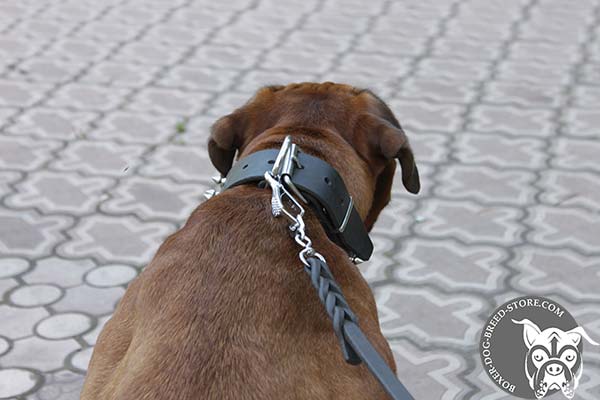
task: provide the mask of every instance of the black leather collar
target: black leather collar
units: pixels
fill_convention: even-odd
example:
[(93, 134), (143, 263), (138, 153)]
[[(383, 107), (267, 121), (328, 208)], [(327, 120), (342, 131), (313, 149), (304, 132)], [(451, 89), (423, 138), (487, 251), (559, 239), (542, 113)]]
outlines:
[[(331, 240), (346, 250), (351, 258), (357, 257), (363, 261), (369, 259), (373, 251), (373, 246), (363, 221), (354, 206), (351, 198), (341, 177), (333, 167), (319, 158), (304, 153), (299, 150), (296, 156), (302, 168), (294, 168), (291, 180), (315, 211)], [(263, 181), (265, 172), (271, 170), (279, 153), (279, 149), (269, 149), (253, 153), (238, 161), (229, 172), (223, 186), (223, 190), (243, 184)]]

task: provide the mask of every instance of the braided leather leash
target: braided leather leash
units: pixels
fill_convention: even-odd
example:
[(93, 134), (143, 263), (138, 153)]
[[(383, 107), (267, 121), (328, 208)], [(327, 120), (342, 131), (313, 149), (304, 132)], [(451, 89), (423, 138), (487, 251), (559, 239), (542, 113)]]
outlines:
[(304, 265), (304, 270), (309, 274), (312, 285), (317, 290), (319, 298), (325, 307), (327, 313), (332, 320), (334, 331), (340, 343), (344, 358), (349, 363), (355, 365), (359, 364), (361, 360), (346, 339), (343, 328), (345, 323), (350, 322), (357, 324), (357, 318), (350, 308), (326, 263), (320, 259), (313, 256), (307, 258), (308, 265)]
[(310, 275), (311, 283), (318, 293), (320, 299), (333, 323), (334, 331), (339, 340), (344, 358), (348, 363), (355, 365), (364, 363), (393, 400), (413, 400), (412, 396), (397, 378), (393, 372), (368, 340), (358, 325), (356, 317), (349, 307), (339, 287), (335, 281), (326, 263), (322, 259), (315, 256), (310, 256), (306, 258), (308, 265), (304, 265), (304, 270)]

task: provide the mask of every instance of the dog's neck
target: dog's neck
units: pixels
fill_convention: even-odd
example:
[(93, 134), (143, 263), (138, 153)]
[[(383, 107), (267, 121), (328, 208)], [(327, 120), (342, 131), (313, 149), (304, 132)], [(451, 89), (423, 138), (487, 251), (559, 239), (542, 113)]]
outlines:
[(238, 158), (242, 158), (257, 151), (281, 147), (285, 136), (292, 135), (293, 142), (299, 146), (303, 152), (322, 159), (331, 165), (341, 176), (349, 193), (353, 197), (355, 207), (364, 222), (372, 205), (375, 186), (375, 181), (366, 162), (360, 158), (354, 149), (339, 135), (329, 130), (300, 127), (274, 127), (264, 132), (245, 145)]

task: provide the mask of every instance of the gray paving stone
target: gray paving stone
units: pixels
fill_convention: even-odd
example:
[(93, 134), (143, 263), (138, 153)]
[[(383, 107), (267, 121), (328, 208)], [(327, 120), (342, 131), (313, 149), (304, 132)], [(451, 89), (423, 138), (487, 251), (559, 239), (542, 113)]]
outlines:
[(0, 139), (0, 167), (4, 169), (15, 169), (21, 171), (30, 171), (39, 168), (45, 163), (51, 160), (52, 156), (51, 152), (58, 149), (61, 145), (59, 142), (46, 140), (36, 140), (25, 137), (18, 137), (2, 136)]
[(133, 168), (141, 162), (140, 157), (146, 148), (142, 145), (125, 145), (112, 142), (108, 142), (86, 141), (82, 140), (70, 143), (61, 153), (61, 158), (52, 163), (53, 167), (61, 171), (74, 171), (83, 173), (87, 175), (100, 175), (112, 177), (121, 177), (125, 175), (130, 168)]
[[(116, 304), (125, 291), (122, 287), (100, 288), (92, 287), (86, 284), (66, 289), (65, 294), (62, 299), (53, 305), (53, 309), (60, 312), (73, 312), (86, 313), (94, 315), (104, 315), (113, 312)], [(96, 299), (102, 299), (101, 303)]]
[(109, 88), (98, 85), (69, 84), (63, 87), (56, 92), (51, 100), (45, 104), (54, 107), (72, 107), (79, 110), (86, 111), (100, 111), (105, 112), (117, 108), (122, 101), (123, 97), (130, 93), (129, 89)]
[(0, 80), (0, 106), (12, 106), (21, 107), (33, 105), (34, 103), (42, 98), (44, 94), (49, 88), (48, 86), (39, 84), (30, 84), (16, 81)]
[(564, 102), (564, 96), (560, 86), (538, 85), (534, 85), (526, 84), (522, 82), (518, 83), (494, 82), (487, 85), (487, 91), (482, 100), (486, 102), (513, 105), (532, 108), (554, 107)]
[(33, 326), (41, 319), (49, 315), (48, 311), (44, 308), (41, 307), (25, 309), (4, 304), (0, 306), (0, 315), (2, 315), (2, 323), (0, 326), (0, 335), (12, 339), (16, 339), (33, 334)]
[[(416, 238), (411, 238), (403, 243), (402, 250), (393, 257), (400, 267), (393, 270), (394, 277), (403, 282), (414, 284), (432, 284), (444, 289), (451, 288), (456, 291), (467, 290), (475, 290), (483, 292), (492, 292), (502, 286), (502, 281), (508, 274), (508, 270), (499, 265), (509, 257), (507, 251), (499, 247), (485, 246), (466, 246), (451, 240), (427, 240)], [(439, 260), (444, 260), (441, 264)]]
[(560, 293), (576, 301), (596, 301), (600, 296), (598, 286), (600, 257), (585, 257), (578, 253), (564, 249), (547, 249), (527, 246), (517, 248), (517, 257), (510, 262), (519, 273), (513, 277), (514, 286), (528, 293)]
[(551, 121), (552, 111), (545, 109), (530, 109), (518, 108), (514, 106), (502, 106), (482, 105), (476, 107), (473, 113), (473, 121), (469, 128), (483, 132), (498, 132), (516, 136), (518, 137), (523, 135), (539, 137), (546, 137), (551, 136), (555, 128)]
[[(597, 83), (600, 76), (600, 56), (597, 56), (598, 60), (594, 64), (590, 64), (584, 65), (581, 69), (580, 76), (579, 78), (582, 83), (590, 85), (593, 85)], [(598, 50), (596, 54), (600, 54)]]
[(34, 285), (22, 286), (10, 293), (9, 300), (15, 305), (21, 307), (38, 307), (52, 304), (60, 298), (62, 294), (61, 289), (55, 286), (37, 284), (39, 285)]
[(83, 334), (92, 327), (92, 323), (91, 318), (83, 314), (75, 313), (64, 313), (51, 316), (39, 322), (36, 328), (36, 333), (43, 338), (52, 340), (61, 339), (65, 339)]
[(0, 261), (0, 279), (4, 279), (10, 277), (16, 276), (26, 271), (30, 267), (27, 261), (22, 259), (16, 258), (2, 258)]
[(81, 62), (96, 62), (106, 57), (117, 47), (116, 43), (105, 42), (103, 46), (98, 46), (97, 42), (89, 39), (83, 40), (79, 38), (63, 37), (65, 38), (59, 38), (55, 41), (42, 53), (44, 57), (48, 59)]
[(196, 208), (204, 192), (204, 188), (196, 184), (188, 184), (174, 183), (168, 180), (150, 179), (134, 177), (121, 185), (116, 191), (110, 193), (110, 199), (102, 204), (101, 209), (110, 214), (117, 214), (133, 213), (142, 219), (163, 218), (169, 218), (177, 220), (183, 220)]
[(215, 70), (209, 68), (190, 66), (178, 66), (170, 71), (170, 73), (160, 80), (158, 84), (171, 87), (184, 88), (188, 90), (196, 90), (201, 93), (212, 92), (219, 92), (228, 88), (232, 80), (237, 75), (237, 71), (220, 70), (218, 75), (215, 74)]
[(21, 174), (17, 172), (12, 172), (7, 171), (0, 173), (0, 197), (8, 194), (14, 189), (9, 185), (13, 184), (19, 180), (21, 176)]
[(65, 288), (76, 286), (83, 283), (83, 275), (88, 271), (96, 266), (90, 259), (76, 260), (72, 260), (56, 257), (49, 257), (37, 261), (34, 269), (23, 275), (23, 280), (30, 284), (40, 283), (51, 284), (55, 284)]
[(116, 111), (108, 115), (97, 123), (97, 127), (88, 135), (91, 138), (102, 140), (117, 140), (128, 143), (133, 143), (156, 144), (164, 142), (175, 133), (177, 118), (168, 116), (167, 117), (137, 113)]
[(175, 47), (185, 47), (201, 41), (207, 37), (209, 30), (205, 28), (199, 27), (193, 30), (187, 29), (176, 23), (172, 23), (169, 25), (165, 23), (154, 27), (144, 34), (144, 40), (151, 41), (158, 41), (159, 43), (168, 44)]
[(446, 161), (448, 157), (448, 153), (450, 152), (449, 143), (450, 138), (446, 135), (437, 133), (427, 133), (421, 132), (413, 138), (412, 137), (410, 142), (416, 157), (420, 162), (439, 163)]
[(41, 380), (39, 376), (23, 369), (13, 368), (8, 368), (0, 370), (0, 398), (7, 398), (24, 394), (34, 388)]
[[(433, 294), (424, 288), (404, 288), (392, 285), (378, 287), (375, 292), (380, 316), (380, 322), (384, 335), (391, 338), (400, 336), (409, 338), (419, 343), (443, 345), (467, 345), (474, 342), (477, 335), (481, 329), (480, 322), (477, 315), (483, 308), (483, 303), (480, 299), (464, 295), (445, 295), (437, 293)], [(425, 319), (417, 317), (424, 314), (436, 315), (436, 318)], [(413, 307), (402, 307), (401, 304), (411, 304)]]
[(451, 236), (471, 244), (493, 243), (499, 245), (507, 246), (520, 242), (520, 235), (524, 228), (517, 221), (524, 213), (517, 208), (490, 206), (485, 206), (470, 202), (430, 200), (424, 203), (423, 208), (417, 212), (422, 215), (423, 221), (419, 222), (415, 227), (416, 232), (427, 237), (440, 238)]
[(420, 77), (418, 78), (410, 78), (405, 81), (401, 94), (402, 98), (412, 99), (427, 100), (443, 103), (469, 103), (476, 95), (474, 89), (475, 83), (462, 83), (458, 85), (454, 82), (443, 79), (435, 79)]
[(114, 62), (121, 63), (129, 65), (134, 64), (143, 66), (145, 68), (148, 66), (155, 66), (158, 68), (166, 63), (174, 63), (182, 56), (186, 49), (184, 48), (170, 46), (156, 41), (147, 40), (142, 42), (135, 42), (127, 43), (112, 54), (111, 59)]
[(7, 354), (2, 357), (2, 366), (7, 367), (24, 368), (22, 367), (32, 368), (43, 372), (47, 372), (61, 368), (67, 355), (81, 346), (73, 339), (49, 341), (38, 337), (32, 336), (32, 337), (16, 340), (13, 349)]
[(37, 58), (20, 64), (18, 69), (8, 76), (16, 80), (25, 80), (31, 83), (65, 83), (74, 78), (77, 74), (81, 72), (86, 65), (83, 63), (77, 63), (47, 59), (37, 59)]
[(33, 55), (40, 44), (39, 41), (31, 40), (27, 40), (23, 37), (19, 37), (19, 35), (3, 35), (0, 41), (0, 54), (2, 54), (3, 58), (8, 60), (9, 62), (19, 58)]
[(92, 286), (105, 287), (120, 286), (126, 284), (134, 278), (136, 277), (137, 273), (136, 269), (125, 265), (105, 265), (96, 268), (88, 273), (86, 276), (86, 282)]
[(80, 215), (92, 212), (101, 201), (107, 189), (114, 184), (112, 179), (97, 177), (82, 177), (77, 173), (41, 171), (30, 174), (29, 179), (16, 185), (17, 191), (14, 195), (8, 197), (6, 201), (8, 205), (17, 209), (30, 208), (34, 207), (45, 214), (60, 213), (66, 213), (76, 215)]
[(591, 94), (587, 93), (587, 97), (583, 96), (577, 97), (577, 104), (582, 107), (589, 107), (585, 109), (572, 109), (567, 111), (565, 121), (565, 126), (564, 130), (567, 134), (575, 136), (587, 137), (593, 140), (597, 140), (599, 133), (598, 127), (600, 124), (600, 112), (594, 106), (600, 104), (600, 90), (599, 90), (593, 94), (599, 97), (593, 98)]
[[(263, 70), (254, 70), (245, 75), (244, 79), (240, 85), (239, 89), (246, 92), (254, 90), (258, 87), (266, 85), (279, 84), (283, 82), (297, 82), (310, 81), (315, 79), (315, 74), (307, 72), (298, 72), (294, 73), (283, 71)], [(216, 117), (223, 114), (224, 109), (220, 109), (217, 113), (213, 110), (209, 110), (209, 113)], [(229, 113), (233, 110), (229, 109)]]
[(536, 190), (532, 185), (536, 178), (533, 173), (526, 172), (506, 171), (480, 166), (466, 166), (454, 165), (444, 169), (436, 178), (441, 182), (435, 189), (437, 194), (443, 197), (455, 199), (475, 199), (481, 203), (501, 203), (521, 206), (532, 202)]
[(71, 224), (71, 218), (67, 218), (54, 216), (41, 216), (37, 212), (29, 211), (17, 211), (0, 208), (0, 251), (5, 255), (18, 255), (39, 256), (48, 255), (56, 244), (65, 238), (61, 231)]
[(27, 398), (30, 400), (79, 400), (84, 377), (80, 374), (79, 374), (66, 370), (65, 370), (45, 375), (45, 381), (43, 387)]
[(240, 70), (250, 68), (255, 61), (260, 51), (255, 49), (240, 48), (236, 46), (207, 44), (201, 47), (190, 57), (185, 61), (185, 65), (192, 66), (197, 66), (199, 65), (223, 69)]
[[(560, 46), (555, 43), (550, 43), (537, 40), (535, 41), (523, 41), (515, 43), (511, 48), (509, 59), (516, 60), (529, 60), (542, 63), (555, 61), (568, 62), (574, 62), (578, 56), (577, 51), (577, 45), (572, 43), (566, 46)], [(560, 51), (556, 50), (560, 47)]]
[(149, 88), (135, 95), (132, 101), (126, 107), (126, 109), (144, 113), (166, 115), (176, 115), (183, 116), (198, 113), (205, 107), (209, 94), (204, 91), (192, 92), (169, 88)]
[(78, 370), (83, 372), (87, 371), (90, 360), (93, 352), (93, 348), (91, 347), (81, 351), (78, 351), (72, 356), (71, 361), (71, 365)]
[(532, 138), (511, 138), (495, 135), (468, 133), (455, 135), (456, 157), (462, 164), (470, 164), (475, 165), (486, 164), (490, 164), (501, 169), (513, 167), (522, 168), (541, 168), (544, 164), (547, 157), (545, 150), (545, 144), (543, 140)]
[(489, 73), (491, 62), (486, 60), (481, 60), (450, 58), (435, 58), (431, 57), (424, 60), (419, 63), (415, 76), (422, 78), (433, 79), (445, 79), (456, 82), (457, 85), (463, 82), (470, 82), (468, 83), (478, 82), (486, 78)]
[(327, 72), (335, 57), (335, 53), (328, 52), (324, 52), (316, 57), (313, 51), (304, 51), (296, 49), (280, 49), (270, 52), (261, 64), (266, 68), (272, 67), (278, 65), (282, 65), (286, 70), (295, 72), (321, 74)]
[(6, 338), (0, 337), (0, 356), (4, 354), (10, 350), (10, 345), (9, 341)]
[(405, 360), (398, 365), (398, 375), (403, 377), (408, 389), (415, 398), (434, 398), (444, 399), (461, 398), (466, 392), (466, 388), (460, 385), (459, 374), (463, 373), (467, 368), (465, 361), (459, 356), (448, 351), (432, 351), (420, 348), (411, 341), (401, 339), (390, 343), (396, 359)]
[(0, 279), (0, 297), (3, 297), (13, 289), (18, 286), (18, 282), (14, 279)]
[(140, 66), (139, 64), (127, 63), (104, 62), (96, 65), (87, 72), (84, 78), (80, 79), (81, 82), (112, 87), (123, 88), (140, 88), (151, 82), (159, 71), (159, 66)]
[(299, 48), (318, 54), (344, 51), (348, 46), (350, 41), (350, 37), (341, 37), (338, 35), (334, 35), (329, 32), (324, 31), (304, 30), (297, 30), (291, 34), (282, 48), (295, 49)]
[(402, 124), (405, 129), (413, 129), (423, 131), (429, 131), (452, 132), (459, 129), (461, 121), (459, 116), (464, 110), (460, 105), (452, 104), (445, 104), (429, 103), (424, 101), (404, 100), (392, 100), (390, 103), (394, 109), (402, 110)]
[(148, 157), (150, 162), (140, 168), (140, 175), (156, 178), (170, 176), (179, 181), (203, 182), (207, 182), (212, 172), (210, 161), (206, 150), (196, 147), (184, 146), (166, 145), (159, 148)]
[(137, 264), (142, 264), (149, 261), (165, 236), (173, 231), (173, 226), (164, 223), (148, 222), (141, 222), (137, 219), (130, 216), (124, 217), (119, 217), (94, 215), (90, 217), (83, 218), (80, 223), (69, 231), (73, 240), (60, 246), (58, 251), (61, 255), (74, 258), (92, 256), (108, 261), (123, 262), (131, 262)]
[(442, 37), (435, 42), (432, 54), (436, 57), (443, 58), (447, 57), (452, 58), (460, 58), (470, 60), (492, 61), (498, 57), (500, 50), (499, 46), (481, 46), (479, 42), (470, 40)]
[(20, 115), (16, 122), (10, 125), (6, 128), (7, 132), (17, 135), (33, 135), (45, 138), (54, 139), (72, 139), (84, 136), (91, 130), (91, 121), (98, 117), (96, 113), (92, 112), (78, 111), (62, 109), (41, 107), (33, 107), (28, 109)]
[(600, 232), (600, 217), (597, 213), (593, 213), (575, 208), (563, 206), (561, 207), (555, 207), (538, 205), (531, 208), (528, 221), (535, 229), (528, 234), (529, 239), (534, 243), (559, 248), (573, 248), (586, 254), (593, 253), (597, 253), (599, 249), (597, 242)]
[(574, 98), (574, 102), (573, 102), (575, 106), (587, 109), (591, 109), (595, 108), (594, 104), (597, 104), (600, 100), (600, 87), (590, 86), (576, 86), (573, 88)]
[(600, 184), (596, 178), (596, 175), (584, 172), (560, 171), (556, 170), (546, 170), (541, 173), (542, 180), (541, 183), (546, 189), (540, 196), (542, 202), (549, 205), (560, 205), (580, 207), (590, 209), (597, 212), (600, 211)]
[(570, 64), (553, 64), (553, 68), (548, 68), (545, 63), (529, 59), (522, 60), (504, 60), (498, 67), (496, 78), (502, 82), (526, 82), (538, 85), (563, 85), (569, 83), (570, 79), (569, 74), (569, 68)]

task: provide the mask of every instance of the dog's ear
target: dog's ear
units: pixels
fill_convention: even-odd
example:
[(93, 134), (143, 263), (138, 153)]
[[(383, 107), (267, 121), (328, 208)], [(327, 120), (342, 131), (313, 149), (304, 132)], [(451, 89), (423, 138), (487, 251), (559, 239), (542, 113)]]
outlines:
[(541, 332), (540, 328), (534, 323), (528, 319), (524, 319), (519, 321), (512, 319), (512, 323), (523, 325), (523, 336), (524, 342), (528, 349), (530, 349), (534, 342), (537, 337)]
[(243, 127), (240, 113), (237, 111), (229, 115), (223, 117), (216, 121), (211, 128), (211, 132), (208, 144), (208, 149), (210, 160), (217, 170), (224, 176), (228, 173), (232, 166), (236, 152), (242, 146)]
[(405, 187), (410, 193), (418, 193), (420, 189), (420, 181), (418, 171), (414, 160), (414, 156), (406, 135), (399, 125), (392, 113), (388, 111), (393, 123), (381, 117), (368, 113), (358, 116), (356, 133), (362, 137), (355, 141), (357, 150), (370, 160), (381, 160), (385, 163), (383, 169), (378, 173), (373, 202), (365, 221), (365, 225), (368, 231), (371, 230), (381, 211), (389, 202), (391, 198), (391, 190), (396, 166), (395, 159), (399, 160), (402, 171), (402, 180)]
[(583, 327), (579, 326), (567, 332), (566, 331), (567, 336), (572, 340), (575, 346), (578, 346), (580, 342), (582, 337), (586, 339), (590, 344), (595, 345), (599, 345), (598, 343), (591, 339), (587, 333), (585, 331)]
[(400, 126), (396, 126), (389, 121), (383, 118), (369, 113), (360, 116), (358, 122), (362, 127), (361, 131), (365, 132), (367, 136), (367, 141), (372, 155), (380, 157), (387, 161), (398, 159), (400, 163), (402, 171), (402, 181), (406, 189), (410, 192), (415, 194), (419, 192), (420, 188), (420, 182), (418, 170), (416, 166), (412, 149), (405, 133)]

